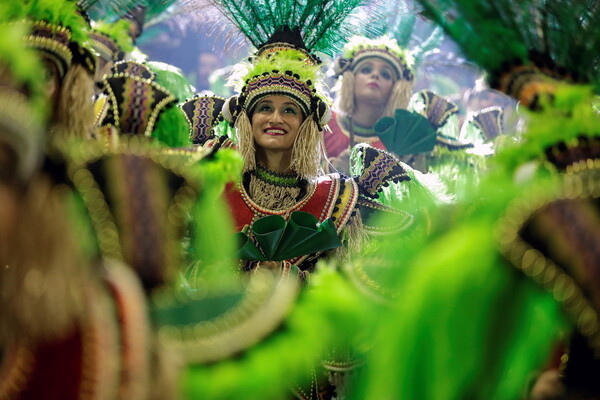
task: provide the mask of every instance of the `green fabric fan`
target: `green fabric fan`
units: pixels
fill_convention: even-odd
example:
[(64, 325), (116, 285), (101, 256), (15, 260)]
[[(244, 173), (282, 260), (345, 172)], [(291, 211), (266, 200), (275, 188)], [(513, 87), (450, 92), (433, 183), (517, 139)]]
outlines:
[(254, 222), (251, 228), (252, 235), (256, 239), (258, 246), (243, 232), (238, 232), (237, 237), (240, 244), (238, 255), (239, 259), (258, 261), (280, 261), (290, 259), (304, 255), (340, 247), (342, 244), (337, 234), (335, 226), (332, 220), (328, 219), (321, 223), (312, 214), (300, 211), (296, 211), (290, 215), (290, 219), (286, 222), (282, 216), (274, 215), (264, 217)]
[(399, 156), (409, 154), (424, 153), (432, 151), (435, 145), (436, 139), (436, 133), (428, 120), (424, 117), (417, 113), (401, 109), (396, 109), (394, 118), (390, 117), (383, 117), (374, 125), (374, 129), (377, 134), (388, 150), (392, 151)]

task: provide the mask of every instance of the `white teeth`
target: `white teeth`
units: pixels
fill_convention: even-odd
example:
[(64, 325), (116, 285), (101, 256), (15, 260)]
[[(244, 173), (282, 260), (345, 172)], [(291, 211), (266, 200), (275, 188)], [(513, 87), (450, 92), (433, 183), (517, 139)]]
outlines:
[(281, 134), (285, 134), (286, 132), (285, 130), (279, 129), (266, 129), (265, 131), (266, 133)]

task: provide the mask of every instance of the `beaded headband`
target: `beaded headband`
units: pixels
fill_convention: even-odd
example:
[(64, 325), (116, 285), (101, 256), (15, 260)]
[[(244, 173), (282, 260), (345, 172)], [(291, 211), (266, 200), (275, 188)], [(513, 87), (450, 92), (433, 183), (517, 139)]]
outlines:
[(246, 76), (245, 84), (242, 88), (239, 96), (229, 99), (224, 107), (223, 115), (230, 123), (234, 124), (240, 112), (244, 111), (250, 114), (260, 99), (270, 95), (282, 95), (290, 98), (298, 104), (305, 118), (312, 115), (320, 130), (331, 119), (331, 112), (329, 107), (317, 92), (313, 80), (317, 79), (320, 60), (316, 56), (310, 55), (307, 50), (284, 42), (276, 42), (262, 46), (251, 60), (250, 70)]
[(58, 69), (59, 75), (62, 79), (71, 65), (73, 60), (73, 54), (71, 50), (71, 34), (70, 30), (62, 26), (50, 24), (44, 21), (34, 21), (31, 33), (24, 38), (27, 45), (43, 52), (55, 63)]
[(413, 68), (414, 63), (411, 56), (400, 48), (395, 40), (386, 38), (376, 39), (372, 39), (357, 37), (348, 42), (344, 50), (343, 56), (339, 58), (334, 66), (335, 74), (340, 75), (347, 70), (354, 71), (359, 64), (364, 60), (370, 58), (378, 58), (388, 63), (394, 71), (396, 80), (404, 80), (411, 81), (414, 79)]

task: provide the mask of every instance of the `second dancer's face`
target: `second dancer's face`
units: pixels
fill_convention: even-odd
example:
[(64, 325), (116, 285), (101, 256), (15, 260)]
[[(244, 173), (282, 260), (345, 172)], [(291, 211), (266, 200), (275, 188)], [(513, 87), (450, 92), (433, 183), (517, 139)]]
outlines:
[(303, 117), (301, 109), (299, 105), (288, 97), (280, 95), (269, 95), (260, 100), (254, 109), (251, 122), (256, 145), (261, 148), (271, 150), (276, 150), (291, 151), (303, 121)]
[(354, 92), (355, 100), (359, 102), (367, 102), (373, 104), (378, 104), (385, 105), (387, 102), (391, 93), (394, 82), (394, 72), (391, 66), (386, 62), (377, 58), (368, 58), (360, 63), (354, 70), (355, 79), (354, 82)]

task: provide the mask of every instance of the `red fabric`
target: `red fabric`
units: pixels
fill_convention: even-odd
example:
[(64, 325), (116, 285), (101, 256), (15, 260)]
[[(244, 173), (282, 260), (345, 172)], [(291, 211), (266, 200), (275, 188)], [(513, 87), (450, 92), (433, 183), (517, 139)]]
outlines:
[[(326, 152), (328, 157), (337, 157), (345, 150), (349, 148), (350, 141), (348, 136), (342, 131), (337, 114), (333, 113), (332, 118), (328, 125), (332, 132), (325, 131), (324, 138)], [(379, 140), (369, 144), (372, 146), (384, 150), (386, 149), (383, 143)], [(360, 141), (356, 140), (354, 141), (358, 142)]]
[[(331, 193), (332, 187), (334, 181), (328, 176), (324, 176), (319, 179), (316, 190), (312, 197), (300, 207), (272, 214), (284, 214), (288, 215), (293, 211), (303, 211), (311, 213), (321, 222), (329, 217), (333, 208), (331, 203), (335, 201), (337, 197), (337, 193)], [(245, 202), (239, 190), (236, 189), (234, 185), (230, 183), (226, 186), (225, 194), (234, 219), (235, 226), (238, 231), (242, 229), (245, 225), (250, 225), (254, 217), (254, 212)]]
[(76, 330), (66, 338), (41, 345), (32, 350), (35, 359), (32, 372), (27, 377), (27, 386), (17, 399), (24, 400), (67, 400), (80, 398), (80, 392), (82, 364), (82, 350), (83, 344), (80, 330)]

